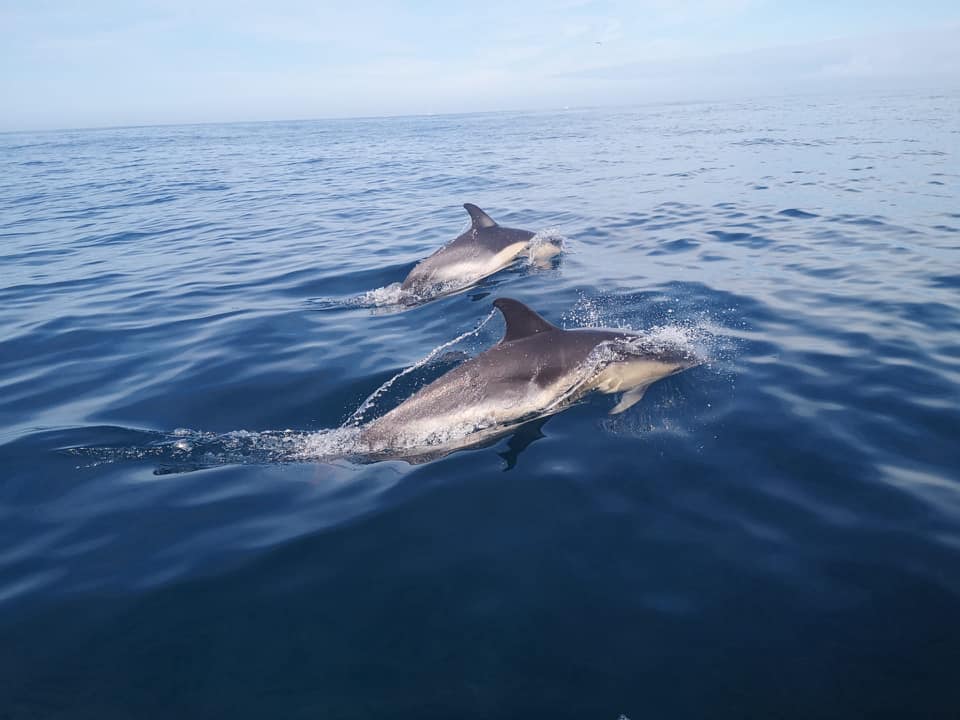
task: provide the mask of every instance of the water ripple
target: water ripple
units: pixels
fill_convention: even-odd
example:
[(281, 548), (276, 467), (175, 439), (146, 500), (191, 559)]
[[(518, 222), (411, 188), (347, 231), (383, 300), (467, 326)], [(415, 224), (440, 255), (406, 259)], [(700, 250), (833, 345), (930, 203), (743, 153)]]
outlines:
[[(241, 715), (346, 716), (430, 705), (438, 716), (520, 714), (518, 697), (543, 699), (542, 715), (612, 717), (631, 706), (634, 716), (699, 717), (706, 705), (734, 716), (796, 714), (946, 716), (956, 708), (956, 609), (960, 594), (960, 282), (955, 199), (957, 98), (935, 97), (798, 100), (530, 113), (0, 134), (5, 171), (0, 181), (0, 550), (0, 705), (52, 717), (64, 697), (109, 711), (215, 707)], [(499, 317), (471, 333), (498, 295), (516, 296), (559, 324), (682, 329), (710, 338), (711, 364), (655, 384), (640, 404), (612, 418), (610, 398), (596, 397), (481, 447), (427, 463), (314, 461), (353, 413), (377, 412), (500, 338)], [(385, 299), (411, 266), (463, 229), (462, 202), (477, 202), (507, 226), (557, 229), (567, 241), (563, 261), (546, 270), (517, 267), (457, 294), (381, 312), (355, 300), (379, 287)], [(179, 705), (156, 704), (142, 682), (126, 681), (133, 666)], [(676, 678), (684, 678), (696, 708), (675, 696)], [(614, 698), (615, 711), (584, 698)], [(464, 334), (456, 348), (429, 352)], [(912, 683), (896, 682), (907, 663)]]

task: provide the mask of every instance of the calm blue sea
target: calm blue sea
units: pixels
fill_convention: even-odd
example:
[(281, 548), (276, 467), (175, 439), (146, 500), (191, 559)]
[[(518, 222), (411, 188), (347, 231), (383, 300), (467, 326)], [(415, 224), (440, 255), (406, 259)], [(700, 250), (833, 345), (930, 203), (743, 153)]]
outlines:
[[(553, 112), (109, 129), (0, 136), (0, 718), (735, 718), (959, 717), (960, 698), (960, 96), (808, 98)], [(698, 345), (710, 362), (659, 383), (628, 413), (610, 416), (616, 398), (600, 395), (492, 444), (421, 464), (336, 457), (327, 440), (380, 385), (430, 356), (374, 400), (373, 415), (498, 339), (504, 326), (490, 304), (498, 296), (516, 297), (563, 326), (601, 325), (672, 334)], [(464, 202), (476, 203), (505, 225), (562, 235), (568, 252), (550, 268), (518, 266), (466, 292), (410, 308), (382, 301), (416, 262), (465, 228)]]

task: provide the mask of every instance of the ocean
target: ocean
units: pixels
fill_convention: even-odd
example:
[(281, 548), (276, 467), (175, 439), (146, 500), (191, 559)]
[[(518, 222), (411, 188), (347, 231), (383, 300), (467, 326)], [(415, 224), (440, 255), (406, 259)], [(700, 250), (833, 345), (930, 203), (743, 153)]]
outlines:
[[(742, 718), (959, 717), (960, 704), (960, 95), (812, 97), (559, 111), (8, 133), (0, 138), (0, 718)], [(423, 462), (361, 457), (343, 433), (355, 420), (380, 415), (422, 385), (500, 340), (504, 324), (491, 305), (496, 297), (515, 297), (561, 327), (617, 326), (694, 345), (707, 362), (654, 384), (634, 408), (611, 416), (617, 398), (595, 395), (496, 440)], [(415, 263), (468, 227), (463, 202), (477, 203), (501, 224), (562, 238), (566, 253), (545, 267), (522, 262), (467, 289), (419, 304), (397, 304), (394, 290)]]

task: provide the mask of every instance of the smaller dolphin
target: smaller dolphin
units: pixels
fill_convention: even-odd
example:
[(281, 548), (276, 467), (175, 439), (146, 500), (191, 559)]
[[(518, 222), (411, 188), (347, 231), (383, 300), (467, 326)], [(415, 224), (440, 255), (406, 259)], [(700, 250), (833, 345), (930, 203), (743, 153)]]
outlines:
[(411, 271), (401, 285), (401, 292), (418, 295), (431, 294), (451, 287), (460, 288), (470, 285), (509, 266), (524, 252), (531, 252), (534, 260), (543, 261), (563, 251), (559, 242), (550, 240), (534, 244), (535, 233), (525, 230), (501, 227), (481, 209), (467, 202), (464, 206), (471, 218), (471, 228), (417, 264)]
[(424, 387), (395, 408), (363, 427), (360, 440), (375, 452), (387, 452), (406, 457), (429, 453), (436, 456), (507, 433), (519, 423), (561, 411), (594, 390), (606, 394), (625, 393), (611, 412), (620, 413), (639, 401), (649, 384), (703, 362), (685, 347), (652, 343), (644, 336), (626, 331), (590, 328), (566, 330), (556, 327), (521, 302), (502, 297), (493, 302), (505, 318), (506, 330), (500, 343), (451, 370)]

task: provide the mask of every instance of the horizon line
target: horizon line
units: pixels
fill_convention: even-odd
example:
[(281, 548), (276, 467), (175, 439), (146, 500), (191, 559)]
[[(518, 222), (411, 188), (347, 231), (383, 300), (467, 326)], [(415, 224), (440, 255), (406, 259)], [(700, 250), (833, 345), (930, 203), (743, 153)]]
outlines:
[(468, 111), (391, 113), (367, 115), (317, 116), (298, 118), (286, 118), (188, 121), (182, 122), (153, 122), (106, 125), (0, 130), (0, 135), (55, 133), (62, 132), (82, 132), (173, 127), (185, 127), (219, 125), (245, 125), (282, 123), (381, 120), (409, 118), (448, 117), (471, 115), (491, 115), (513, 113), (521, 114), (583, 111), (637, 107), (691, 105), (709, 103), (734, 103), (765, 99), (784, 99), (792, 97), (811, 97), (844, 95), (851, 96), (879, 95), (894, 97), (915, 94), (933, 97), (960, 93), (960, 88), (945, 88), (935, 91), (929, 88), (912, 90), (875, 89), (862, 89), (856, 93), (829, 91), (796, 92), (764, 94), (725, 98), (704, 98), (681, 100), (656, 100), (621, 103), (541, 107), (537, 108), (481, 110)]

